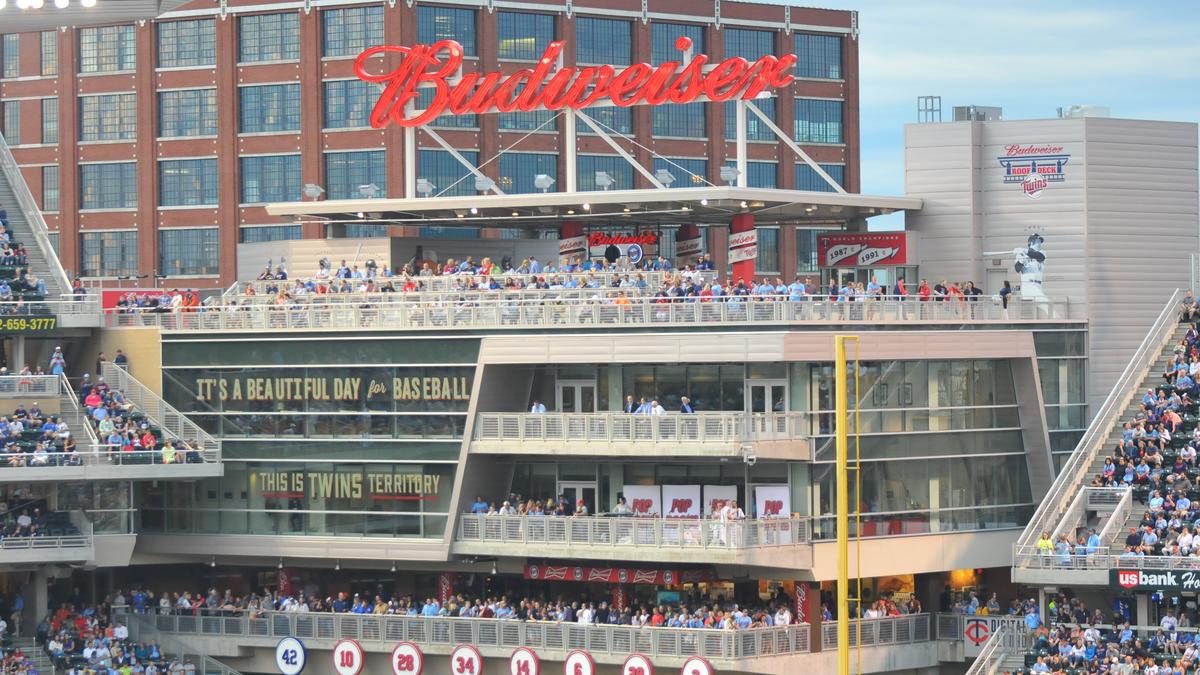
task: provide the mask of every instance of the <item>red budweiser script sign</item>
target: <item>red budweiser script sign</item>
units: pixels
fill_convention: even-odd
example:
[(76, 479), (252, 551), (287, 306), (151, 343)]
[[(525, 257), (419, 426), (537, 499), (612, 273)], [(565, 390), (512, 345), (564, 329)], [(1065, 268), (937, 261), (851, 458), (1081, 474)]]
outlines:
[(642, 246), (657, 245), (657, 235), (652, 233), (633, 235), (612, 235), (601, 233), (594, 233), (589, 236), (588, 243), (590, 247), (606, 246), (611, 245), (626, 245), (637, 244)]
[[(405, 127), (419, 127), (446, 113), (455, 114), (572, 109), (582, 109), (592, 105), (632, 106), (636, 104), (689, 103), (703, 96), (714, 102), (754, 98), (766, 89), (785, 86), (793, 81), (792, 69), (797, 60), (795, 55), (764, 56), (752, 62), (737, 56), (710, 66), (707, 55), (695, 55), (689, 62), (667, 61), (655, 66), (638, 62), (619, 70), (609, 65), (555, 68), (565, 43), (561, 41), (550, 42), (534, 69), (521, 69), (507, 76), (499, 72), (465, 73), (452, 85), (449, 80), (459, 74), (465, 53), (458, 41), (442, 40), (430, 45), (397, 46), (385, 45), (369, 48), (360, 54), (353, 65), (359, 79), (385, 85), (371, 115), (371, 126), (381, 128), (390, 122)], [(407, 116), (408, 103), (416, 101), (420, 87), (433, 90), (433, 97), (427, 108)], [(674, 46), (683, 53), (692, 49), (691, 39), (680, 36)], [(394, 68), (383, 63), (389, 53), (402, 57)]]

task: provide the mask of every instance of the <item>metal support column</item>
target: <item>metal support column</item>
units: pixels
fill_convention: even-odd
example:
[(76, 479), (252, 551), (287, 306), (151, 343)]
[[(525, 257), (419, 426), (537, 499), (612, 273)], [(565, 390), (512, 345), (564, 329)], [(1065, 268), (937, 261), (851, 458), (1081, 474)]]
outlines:
[(735, 105), (736, 141), (736, 168), (738, 172), (735, 186), (744, 188), (748, 186), (747, 169), (747, 101), (738, 98)]

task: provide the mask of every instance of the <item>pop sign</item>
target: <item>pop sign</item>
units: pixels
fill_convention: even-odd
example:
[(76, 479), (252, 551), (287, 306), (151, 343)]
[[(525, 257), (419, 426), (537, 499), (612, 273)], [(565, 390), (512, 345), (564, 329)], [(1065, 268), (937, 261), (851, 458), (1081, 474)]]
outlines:
[(510, 675), (540, 675), (540, 663), (537, 656), (531, 649), (524, 647), (518, 647), (512, 654), (510, 658)]
[(417, 646), (410, 642), (399, 642), (392, 652), (391, 659), (391, 665), (394, 675), (421, 675), (423, 668), (423, 654)]
[(355, 640), (346, 638), (339, 641), (332, 651), (332, 657), (334, 669), (339, 675), (359, 675), (363, 667), (365, 659), (365, 654), (361, 645)]
[(451, 675), (481, 675), (482, 671), (482, 657), (479, 651), (473, 645), (459, 645), (452, 652), (450, 656)]
[(275, 657), (277, 668), (282, 675), (298, 675), (303, 671), (306, 664), (306, 650), (303, 644), (299, 639), (292, 637), (284, 637), (277, 645), (275, 652)]

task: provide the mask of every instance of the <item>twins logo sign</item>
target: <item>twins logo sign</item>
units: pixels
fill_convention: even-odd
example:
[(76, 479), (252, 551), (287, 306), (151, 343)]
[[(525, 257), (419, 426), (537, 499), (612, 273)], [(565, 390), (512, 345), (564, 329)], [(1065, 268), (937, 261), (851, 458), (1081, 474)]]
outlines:
[(1006, 154), (997, 158), (1005, 170), (1003, 180), (1005, 184), (1020, 184), (1024, 194), (1031, 199), (1036, 199), (1053, 183), (1065, 182), (1064, 168), (1070, 158), (1070, 154), (1064, 154), (1062, 145), (1030, 145), (1008, 144), (1004, 149)]

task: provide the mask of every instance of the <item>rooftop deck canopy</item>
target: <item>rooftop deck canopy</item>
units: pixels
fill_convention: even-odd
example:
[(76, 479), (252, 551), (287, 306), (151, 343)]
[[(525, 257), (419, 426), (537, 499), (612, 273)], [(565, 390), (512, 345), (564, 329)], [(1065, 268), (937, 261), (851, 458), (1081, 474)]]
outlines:
[(706, 187), (492, 195), (391, 199), (356, 199), (276, 203), (266, 206), (269, 214), (302, 220), (311, 219), (360, 222), (365, 220), (417, 224), (461, 224), (503, 223), (507, 226), (547, 225), (565, 220), (601, 220), (609, 222), (621, 217), (640, 224), (689, 222), (704, 225), (728, 225), (731, 217), (739, 213), (753, 213), (756, 224), (819, 222), (848, 222), (862, 218), (922, 208), (922, 200), (915, 198), (724, 186)]

